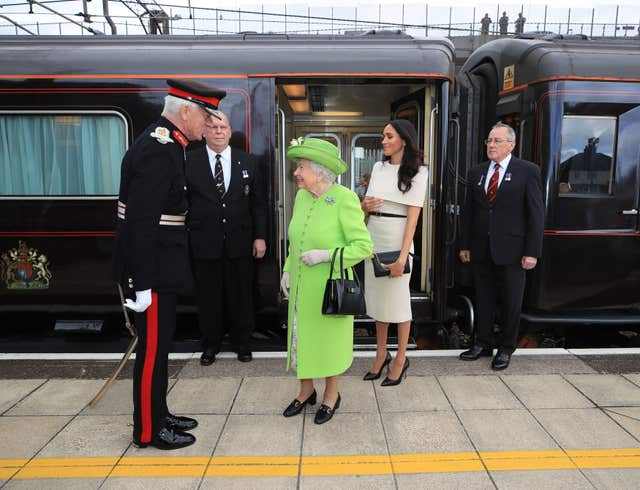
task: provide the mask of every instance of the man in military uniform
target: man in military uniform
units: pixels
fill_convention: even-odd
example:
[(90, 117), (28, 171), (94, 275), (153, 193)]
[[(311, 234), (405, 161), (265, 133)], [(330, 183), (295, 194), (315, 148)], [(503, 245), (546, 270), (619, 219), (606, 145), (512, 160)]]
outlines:
[(195, 436), (186, 432), (198, 426), (194, 419), (172, 415), (166, 406), (168, 355), (176, 323), (176, 294), (190, 287), (191, 278), (185, 221), (187, 212), (187, 189), (184, 171), (185, 149), (189, 141), (202, 139), (205, 122), (213, 117), (219, 101), (226, 93), (195, 81), (187, 80), (167, 80), (169, 88), (161, 118), (143, 131), (126, 153), (122, 162), (114, 258), (114, 268), (116, 279), (132, 296), (135, 291), (135, 300), (127, 299), (126, 306), (134, 311), (138, 337), (133, 383), (134, 421), (133, 440), (138, 447), (153, 446), (160, 449), (176, 449), (195, 443)]
[(226, 326), (229, 331), (233, 348), (236, 352), (238, 360), (245, 362), (251, 361), (250, 335), (254, 325), (253, 290), (253, 261), (264, 256), (266, 249), (265, 240), (267, 213), (264, 184), (258, 176), (258, 167), (255, 160), (250, 154), (228, 145), (233, 131), (225, 114), (218, 111), (219, 120), (209, 120), (205, 127), (206, 145), (188, 154), (186, 172), (189, 190), (190, 210), (188, 225), (196, 281), (199, 322), (203, 337), (202, 365), (211, 365), (220, 349)]

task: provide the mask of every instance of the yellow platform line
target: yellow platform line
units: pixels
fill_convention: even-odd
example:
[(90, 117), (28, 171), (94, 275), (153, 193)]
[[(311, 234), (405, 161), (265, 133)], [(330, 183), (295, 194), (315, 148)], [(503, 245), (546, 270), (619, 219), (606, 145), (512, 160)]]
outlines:
[(0, 459), (0, 479), (83, 478), (103, 478), (107, 476), (132, 477), (245, 477), (296, 476), (300, 473), (304, 476), (377, 475), (384, 474), (441, 473), (498, 471), (574, 469), (640, 468), (640, 448), (617, 448), (613, 449), (526, 451), (473, 452), (423, 454), (312, 456), (224, 456), (122, 457), (64, 458)]

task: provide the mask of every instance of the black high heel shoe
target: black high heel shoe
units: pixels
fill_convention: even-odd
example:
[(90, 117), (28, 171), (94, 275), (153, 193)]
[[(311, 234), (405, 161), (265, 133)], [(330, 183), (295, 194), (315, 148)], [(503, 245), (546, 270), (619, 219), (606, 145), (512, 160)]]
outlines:
[(380, 369), (377, 373), (369, 372), (368, 372), (364, 375), (363, 380), (369, 381), (370, 380), (376, 380), (380, 378), (383, 370), (386, 366), (388, 366), (392, 359), (392, 358), (389, 352), (387, 351), (385, 359)]
[(410, 359), (406, 358), (400, 376), (396, 379), (392, 379), (387, 376), (383, 381), (382, 380), (381, 386), (395, 386), (400, 384), (404, 376), (405, 378), (406, 376), (407, 370), (409, 366), (409, 360)]
[(338, 395), (337, 400), (332, 408), (322, 403), (316, 414), (314, 419), (314, 423), (319, 425), (329, 421), (333, 416), (336, 410), (339, 408), (341, 399), (339, 392)]
[(317, 398), (317, 394), (315, 388), (313, 392), (305, 401), (299, 401), (298, 399), (294, 399), (284, 411), (283, 414), (284, 417), (291, 417), (296, 415), (300, 413), (308, 403), (310, 405), (315, 405)]

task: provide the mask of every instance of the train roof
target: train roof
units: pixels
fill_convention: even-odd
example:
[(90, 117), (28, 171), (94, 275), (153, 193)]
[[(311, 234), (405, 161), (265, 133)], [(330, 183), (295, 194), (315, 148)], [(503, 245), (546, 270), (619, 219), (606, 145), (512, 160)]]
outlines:
[(101, 36), (89, 37), (67, 36), (0, 36), (0, 78), (37, 75), (41, 78), (62, 78), (69, 74), (160, 75), (196, 74), (254, 76), (338, 76), (359, 75), (390, 76), (402, 74), (452, 80), (454, 75), (454, 46), (449, 40), (437, 38), (416, 38), (400, 33), (372, 31), (364, 34), (335, 36), (246, 34), (222, 36)]
[(514, 65), (515, 71), (514, 87), (517, 87), (532, 83), (557, 79), (609, 80), (640, 81), (640, 42), (631, 40), (619, 41), (593, 41), (586, 39), (552, 39), (554, 40), (505, 38), (486, 43), (474, 51), (461, 68), (461, 72), (470, 71), (479, 65), (489, 60), (496, 66), (498, 77), (502, 77), (505, 68)]

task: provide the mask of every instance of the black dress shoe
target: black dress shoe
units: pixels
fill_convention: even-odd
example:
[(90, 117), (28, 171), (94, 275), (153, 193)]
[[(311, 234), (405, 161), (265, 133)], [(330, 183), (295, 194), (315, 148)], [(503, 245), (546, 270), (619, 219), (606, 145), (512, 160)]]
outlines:
[(333, 407), (330, 407), (324, 404), (322, 404), (318, 410), (315, 415), (314, 422), (319, 425), (328, 422), (333, 416), (336, 410), (339, 408), (341, 399), (339, 392), (337, 399)]
[(388, 376), (382, 381), (381, 386), (395, 386), (401, 383), (403, 377), (406, 377), (407, 370), (409, 366), (409, 359), (405, 357), (405, 362), (402, 369), (400, 376), (396, 379), (389, 378)]
[(165, 424), (167, 428), (182, 431), (187, 431), (195, 429), (198, 425), (198, 423), (195, 419), (187, 417), (181, 416), (177, 416), (169, 413), (166, 418)]
[(468, 350), (461, 353), (459, 357), (461, 360), (470, 361), (476, 360), (480, 357), (488, 357), (492, 356), (493, 350), (484, 348), (478, 345), (475, 345)]
[(216, 350), (212, 348), (205, 348), (201, 356), (200, 360), (200, 364), (204, 366), (208, 366), (214, 363), (217, 350)]
[(167, 428), (163, 428), (154, 436), (150, 442), (142, 442), (134, 440), (134, 445), (140, 448), (144, 448), (150, 446), (163, 450), (169, 450), (178, 449), (194, 444), (197, 438), (191, 434)]
[(307, 404), (311, 405), (315, 405), (317, 398), (317, 394), (315, 388), (313, 392), (305, 401), (302, 402), (295, 398), (284, 411), (283, 414), (284, 417), (291, 417), (300, 413)]
[(238, 361), (243, 362), (248, 362), (252, 361), (253, 357), (252, 356), (252, 352), (249, 350), (242, 350), (244, 351), (240, 351), (237, 353), (237, 357)]
[(511, 354), (500, 350), (499, 349), (492, 362), (491, 366), (493, 370), (502, 370), (508, 367), (510, 362)]
[(392, 358), (389, 352), (387, 351), (385, 359), (380, 369), (377, 373), (372, 372), (368, 372), (364, 375), (363, 380), (375, 380), (379, 379), (384, 368), (388, 366), (392, 359)]

